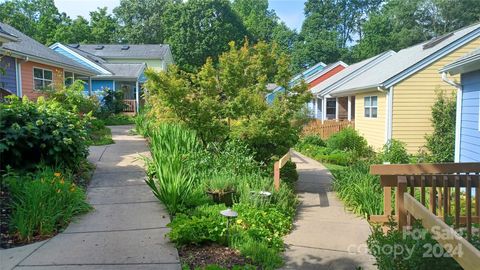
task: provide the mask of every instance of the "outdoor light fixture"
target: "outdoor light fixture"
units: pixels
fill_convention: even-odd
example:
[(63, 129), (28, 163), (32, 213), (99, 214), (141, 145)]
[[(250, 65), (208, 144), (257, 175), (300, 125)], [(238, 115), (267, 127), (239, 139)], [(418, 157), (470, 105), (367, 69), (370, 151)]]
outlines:
[(238, 216), (238, 213), (234, 211), (229, 208), (228, 209), (221, 211), (220, 210), (220, 214), (227, 218), (227, 228), (226, 237), (228, 243), (229, 233), (229, 227), (230, 219), (232, 219)]

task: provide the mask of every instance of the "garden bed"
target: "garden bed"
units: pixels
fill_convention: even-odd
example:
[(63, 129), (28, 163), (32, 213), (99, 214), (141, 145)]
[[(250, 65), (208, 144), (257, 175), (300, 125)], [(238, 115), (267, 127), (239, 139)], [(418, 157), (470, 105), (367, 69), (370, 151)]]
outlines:
[[(230, 269), (236, 266), (248, 266), (253, 265), (252, 259), (248, 259), (242, 256), (239, 251), (234, 249), (217, 244), (208, 244), (210, 245), (198, 246), (190, 245), (179, 248), (179, 255), (181, 259), (181, 262), (184, 267), (187, 266), (191, 269), (195, 269), (198, 267), (202, 268), (211, 265), (215, 265), (223, 268)], [(257, 268), (252, 266), (252, 270)]]

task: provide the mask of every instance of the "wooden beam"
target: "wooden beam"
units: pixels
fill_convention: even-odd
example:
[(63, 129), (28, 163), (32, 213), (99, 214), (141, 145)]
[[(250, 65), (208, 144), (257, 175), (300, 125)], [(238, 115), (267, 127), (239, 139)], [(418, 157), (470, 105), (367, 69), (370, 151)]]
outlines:
[(434, 235), (437, 235), (436, 240), (444, 247), (448, 247), (453, 250), (461, 251), (461, 253), (452, 252), (451, 256), (466, 270), (472, 270), (477, 269), (480, 264), (480, 251), (476, 249), (473, 245), (459, 235), (455, 230), (450, 227), (439, 218), (434, 215), (418, 201), (408, 193), (403, 193), (405, 209), (417, 219), (421, 220), (423, 226)]
[[(456, 184), (454, 176), (459, 176), (455, 174), (436, 174), (437, 179), (442, 179), (446, 176), (448, 177), (448, 181), (437, 181), (435, 185), (437, 187), (446, 187), (443, 185), (447, 185), (447, 187), (455, 187)], [(397, 187), (397, 175), (380, 175), (380, 183), (382, 187)], [(426, 174), (422, 177), (425, 177), (424, 183), (424, 187), (432, 187), (432, 174)], [(479, 175), (469, 175), (472, 179), (471, 183), (471, 187), (477, 188), (480, 184), (480, 181), (477, 181)], [(415, 187), (422, 187), (422, 182), (421, 178), (414, 177), (413, 183)], [(467, 187), (467, 182), (465, 177), (461, 177), (459, 183), (460, 187)], [(406, 176), (409, 176), (413, 174), (403, 174)], [(464, 176), (466, 175), (461, 175)]]

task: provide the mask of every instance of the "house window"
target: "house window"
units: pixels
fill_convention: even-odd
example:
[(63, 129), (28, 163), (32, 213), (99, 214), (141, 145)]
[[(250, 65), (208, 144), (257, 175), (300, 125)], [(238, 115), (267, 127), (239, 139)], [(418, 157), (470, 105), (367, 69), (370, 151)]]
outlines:
[(370, 118), (377, 118), (378, 107), (377, 96), (368, 96), (364, 98), (364, 113), (365, 117)]
[(71, 72), (69, 72), (65, 71), (64, 74), (64, 80), (65, 86), (69, 86), (73, 84), (74, 80), (74, 74)]
[(42, 90), (52, 85), (53, 78), (53, 74), (51, 70), (43, 69), (39, 68), (35, 68), (33, 69), (34, 81), (34, 89), (37, 90)]
[(335, 117), (336, 113), (336, 99), (334, 98), (328, 98), (326, 102), (326, 112), (327, 116), (331, 116)]

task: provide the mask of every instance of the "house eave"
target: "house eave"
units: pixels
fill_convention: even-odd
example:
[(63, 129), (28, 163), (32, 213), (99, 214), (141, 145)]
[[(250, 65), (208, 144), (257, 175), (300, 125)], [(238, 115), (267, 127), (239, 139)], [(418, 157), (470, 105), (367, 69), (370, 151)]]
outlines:
[(84, 75), (93, 76), (98, 74), (90, 70), (77, 67), (58, 62), (32, 55), (16, 51), (1, 49), (0, 47), (0, 52), (12, 57), (19, 58), (25, 60), (42, 63), (45, 64), (55, 66)]
[(476, 38), (480, 37), (480, 26), (469, 33), (445, 46), (445, 47), (417, 62), (413, 65), (388, 79), (383, 82), (386, 88), (393, 86), (408, 77), (420, 70), (426, 67), (435, 61), (443, 57), (449, 53), (455, 50)]

